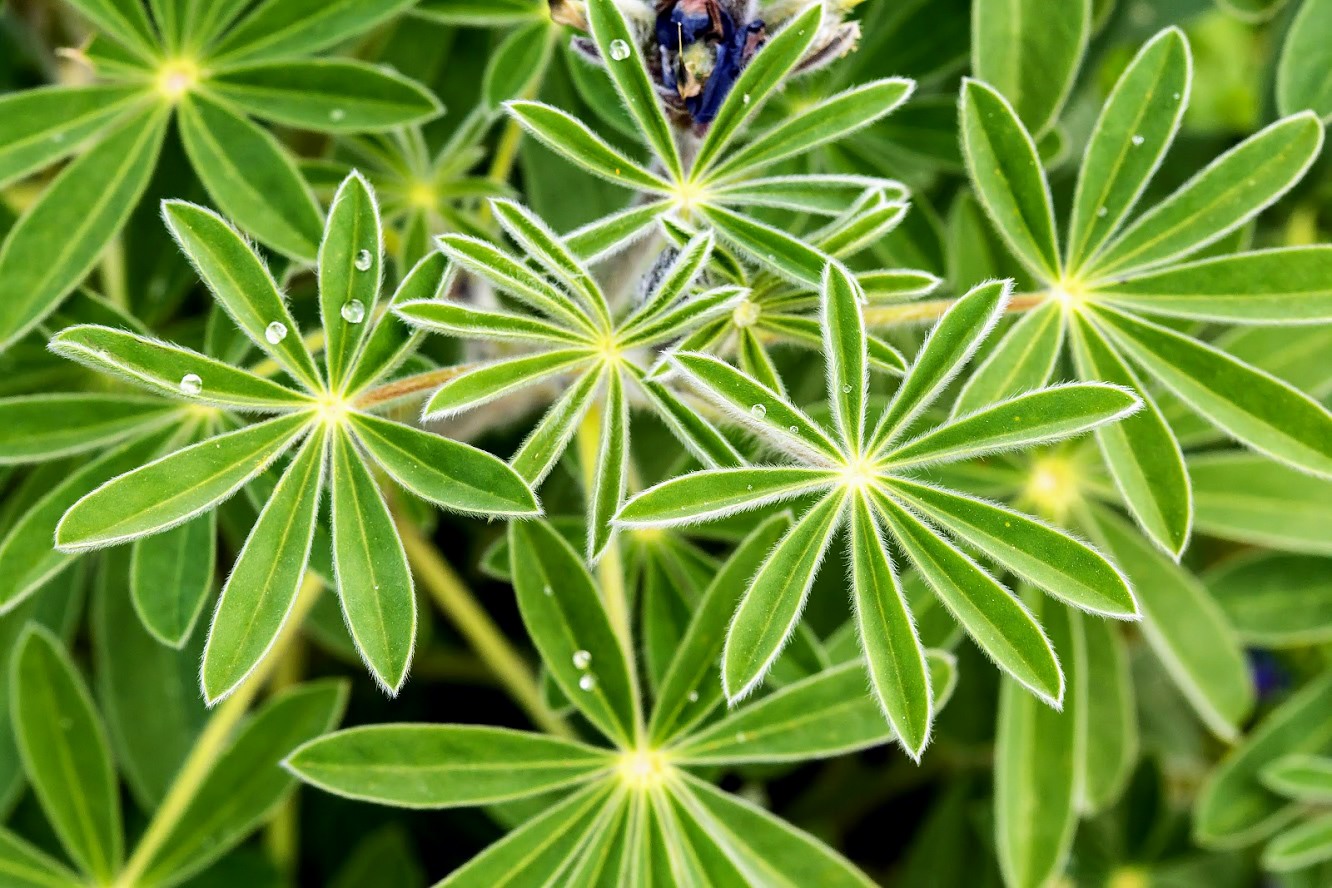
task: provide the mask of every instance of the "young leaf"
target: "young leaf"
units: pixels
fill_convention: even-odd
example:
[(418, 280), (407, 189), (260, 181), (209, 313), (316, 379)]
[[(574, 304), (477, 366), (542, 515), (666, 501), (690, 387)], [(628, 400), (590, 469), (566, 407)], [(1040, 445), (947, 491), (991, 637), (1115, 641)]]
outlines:
[(813, 288), (820, 287), (823, 271), (832, 258), (820, 250), (770, 225), (715, 205), (706, 205), (699, 211), (717, 230), (724, 240), (745, 254), (750, 260), (771, 270), (792, 282)]
[(1171, 27), (1160, 32), (1143, 46), (1112, 89), (1091, 136), (1080, 170), (1070, 221), (1066, 260), (1070, 269), (1079, 269), (1112, 235), (1136, 205), (1174, 139), (1188, 103), (1192, 80), (1192, 60), (1187, 40), (1178, 28)]
[(499, 728), (453, 725), (378, 724), (348, 729), (320, 737), (298, 748), (283, 765), (306, 783), (343, 797), (405, 808), (441, 808), (490, 804), (573, 787), (603, 775), (615, 762), (610, 752), (556, 737)]
[(630, 748), (639, 733), (638, 695), (629, 660), (584, 563), (567, 542), (544, 522), (510, 522), (509, 535), (513, 581), (524, 622), (551, 675), (564, 694), (599, 730), (621, 747)]
[(339, 598), (351, 636), (372, 674), (385, 690), (395, 696), (405, 681), (412, 657), (417, 625), (416, 603), (410, 569), (394, 521), (361, 455), (345, 433), (333, 434), (331, 446), (332, 523), (333, 551)]
[(575, 435), (602, 382), (602, 373), (586, 372), (579, 376), (547, 411), (511, 459), (510, 464), (515, 472), (533, 488), (537, 487), (554, 467)]
[(247, 721), (215, 763), (145, 867), (143, 881), (147, 884), (175, 884), (201, 871), (245, 839), (259, 825), (270, 819), (294, 788), (295, 779), (281, 770), (280, 763), (297, 747), (332, 729), (342, 717), (348, 693), (345, 681), (325, 680), (300, 685), (275, 695)]
[(868, 363), (865, 332), (860, 306), (862, 295), (850, 271), (839, 263), (830, 263), (824, 273), (821, 301), (824, 352), (828, 362), (827, 386), (834, 419), (841, 438), (853, 452), (859, 454), (863, 445), (865, 404), (868, 393)]
[(206, 440), (163, 457), (110, 480), (72, 505), (56, 527), (56, 545), (67, 551), (97, 548), (165, 530), (189, 519), (229, 497), (290, 447), (310, 421), (306, 415), (296, 414), (279, 417)]
[(20, 638), (9, 668), (10, 703), (19, 753), (30, 782), (42, 808), (65, 850), (84, 872), (103, 884), (110, 882), (122, 860), (123, 845), (118, 788), (105, 729), (88, 690), (58, 639), (44, 628), (31, 627)]
[(1044, 280), (1059, 280), (1060, 263), (1050, 191), (1034, 143), (1011, 106), (1000, 93), (984, 82), (968, 79), (963, 84), (960, 108), (963, 145), (968, 169), (978, 197), (1001, 235), (1016, 255), (1035, 275)]
[(917, 761), (930, 740), (931, 726), (937, 705), (924, 650), (893, 564), (889, 560), (888, 549), (864, 495), (855, 495), (852, 504), (850, 544), (856, 625), (875, 697), (903, 748)]
[(146, 189), (164, 138), (168, 115), (155, 104), (128, 117), (98, 143), (75, 159), (43, 190), (39, 199), (25, 211), (0, 245), (0, 351), (9, 346), (50, 313), (87, 274)]
[(209, 705), (214, 705), (243, 682), (272, 646), (289, 615), (306, 570), (323, 483), (327, 430), (321, 425), (311, 432), (268, 500), (239, 554), (219, 599), (204, 653), (201, 675), (202, 690)]
[(953, 417), (970, 414), (996, 402), (1046, 386), (1053, 372), (1063, 346), (1065, 326), (1062, 307), (1054, 300), (1049, 300), (1024, 315), (1008, 330), (980, 364), (967, 378), (953, 406)]
[(773, 549), (754, 577), (731, 622), (722, 656), (723, 687), (729, 702), (733, 703), (749, 695), (762, 681), (782, 650), (798, 622), (816, 573), (844, 510), (845, 498), (840, 494), (830, 494), (822, 499), (797, 521), (790, 531)]
[[(530, 101), (513, 101), (506, 104), (507, 110), (537, 139), (559, 154), (588, 172), (624, 187), (663, 193), (670, 189), (667, 182), (622, 154), (594, 133), (583, 123), (565, 112), (546, 104)], [(577, 254), (586, 257), (585, 248), (574, 250)], [(651, 215), (654, 219), (659, 210)]]
[(507, 464), (490, 454), (469, 445), (367, 414), (356, 413), (350, 416), (350, 422), (359, 442), (379, 465), (402, 486), (419, 496), (452, 511), (482, 514), (489, 517), (506, 516), (518, 517), (539, 514), (540, 506), (530, 488)]
[(1091, 263), (1088, 276), (1111, 277), (1124, 271), (1158, 265), (1214, 242), (1270, 205), (1298, 181), (1318, 155), (1323, 141), (1322, 126), (1315, 114), (1303, 113), (1279, 120), (1222, 155), (1175, 192), (1141, 216), (1110, 243)]

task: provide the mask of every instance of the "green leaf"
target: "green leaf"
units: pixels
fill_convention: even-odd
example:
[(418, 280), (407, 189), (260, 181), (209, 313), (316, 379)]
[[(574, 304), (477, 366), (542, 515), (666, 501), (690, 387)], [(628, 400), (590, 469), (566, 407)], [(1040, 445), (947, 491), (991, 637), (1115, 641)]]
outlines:
[(314, 53), (365, 32), (411, 6), (414, 0), (280, 0), (266, 0), (240, 21), (210, 53), (210, 61), (221, 66), (231, 67), (241, 62), (283, 58)]
[(768, 98), (783, 85), (787, 74), (800, 62), (822, 29), (823, 21), (822, 4), (813, 4), (797, 16), (762, 48), (740, 74), (708, 129), (694, 159), (691, 172), (695, 180), (712, 178), (707, 173), (724, 157), (729, 146), (756, 116)]
[(307, 566), (323, 484), (327, 431), (322, 425), (313, 429), (265, 504), (237, 559), (219, 598), (204, 653), (200, 679), (204, 696), (210, 707), (235, 690), (267, 654), (289, 616)]
[(1260, 783), (1260, 775), (1274, 762), (1290, 754), (1320, 752), (1332, 739), (1332, 672), (1326, 672), (1272, 711), (1211, 773), (1202, 788), (1193, 811), (1194, 837), (1207, 848), (1243, 848), (1270, 835), (1293, 820), (1299, 809)]
[(1263, 770), (1261, 777), (1264, 784), (1272, 790), (1292, 799), (1314, 803), (1332, 802), (1332, 757), (1304, 754), (1296, 754), (1281, 758)]
[(1018, 118), (1012, 106), (992, 87), (981, 81), (968, 79), (964, 82), (960, 107), (962, 138), (967, 168), (977, 195), (991, 220), (1014, 254), (1038, 277), (1047, 281), (1059, 280), (1061, 270), (1050, 190), (1033, 140)]
[(777, 164), (789, 158), (808, 153), (822, 145), (841, 140), (890, 114), (909, 98), (915, 86), (913, 81), (901, 78), (889, 78), (858, 85), (844, 92), (824, 98), (809, 110), (791, 117), (759, 135), (708, 173), (707, 182), (743, 179), (757, 170)]
[(1043, 607), (1034, 595), (1035, 613), (1043, 618), (1054, 644), (1064, 652), (1069, 685), (1060, 710), (1048, 708), (1014, 681), (1002, 681), (995, 744), (995, 842), (1005, 884), (1017, 888), (1041, 888), (1061, 874), (1069, 856), (1078, 819), (1076, 807), (1083, 789), (1080, 785), (1089, 738), (1082, 710), (1085, 705), (1078, 676), (1087, 667), (1079, 617), (1058, 605)]
[(82, 884), (79, 877), (57, 860), (8, 830), (0, 828), (0, 875), (11, 888), (73, 888)]
[(160, 643), (180, 649), (188, 639), (214, 587), (217, 558), (217, 517), (215, 512), (207, 512), (164, 532), (135, 541), (129, 566), (129, 593), (142, 625)]
[(0, 349), (4, 349), (48, 315), (86, 275), (123, 224), (148, 185), (164, 136), (168, 115), (158, 106), (149, 106), (128, 117), (91, 148), (67, 165), (23, 214), (0, 245)]
[(737, 467), (744, 463), (734, 444), (691, 404), (687, 404), (669, 387), (660, 382), (638, 379), (640, 387), (659, 418), (685, 447), (706, 467)]
[(410, 569), (394, 521), (365, 462), (347, 435), (340, 433), (332, 435), (331, 452), (332, 518), (333, 551), (338, 593), (349, 632), (371, 673), (389, 695), (396, 695), (405, 681), (411, 663), (417, 628), (416, 602)]
[(344, 730), (315, 739), (296, 750), (284, 764), (304, 782), (343, 797), (403, 808), (442, 808), (490, 804), (576, 786), (606, 773), (614, 762), (610, 752), (569, 740), (509, 729), (462, 725), (376, 724)]
[(1097, 550), (1065, 533), (1003, 506), (904, 479), (894, 479), (891, 492), (1010, 571), (1069, 604), (1095, 614), (1131, 620), (1139, 613), (1127, 579)]
[(727, 516), (742, 511), (829, 489), (837, 483), (837, 475), (833, 469), (774, 466), (760, 466), (697, 471), (665, 481), (631, 498), (615, 518), (620, 525), (643, 527), (694, 524)]
[[(98, 694), (117, 761), (135, 799), (146, 812), (160, 804), (180, 767), (188, 755), (206, 719), (206, 710), (199, 697), (197, 668), (202, 639), (197, 637), (185, 653), (165, 645), (145, 629), (131, 602), (129, 584), (129, 553), (122, 548), (107, 553), (100, 561), (89, 617)], [(176, 592), (170, 587), (158, 593), (165, 597)]]
[(1008, 450), (1061, 440), (1125, 418), (1141, 407), (1141, 400), (1129, 389), (1105, 383), (1067, 383), (1018, 395), (932, 429), (918, 437), (888, 449), (883, 456), (895, 469), (940, 462), (954, 462), (992, 452)]
[(788, 888), (817, 885), (823, 888), (867, 888), (873, 884), (850, 863), (817, 839), (796, 829), (758, 806), (722, 792), (692, 775), (685, 773), (680, 788), (670, 793), (681, 814), (697, 822), (699, 834), (708, 837), (743, 874), (748, 884)]
[(482, 86), (485, 107), (492, 111), (498, 110), (504, 102), (535, 93), (551, 60), (556, 43), (557, 30), (547, 21), (537, 20), (523, 27), (514, 29), (490, 55), (486, 63)]
[(159, 432), (133, 438), (111, 448), (96, 458), (76, 468), (66, 468), (62, 474), (50, 480), (50, 488), (42, 491), (13, 522), (0, 542), (0, 613), (7, 613), (49, 581), (72, 562), (73, 556), (53, 548), (52, 543), (64, 514), (88, 490), (142, 463), (161, 448), (166, 432)]
[(766, 519), (746, 536), (716, 572), (694, 608), (693, 616), (657, 689), (656, 702), (649, 724), (649, 734), (654, 743), (663, 744), (669, 739), (685, 732), (707, 716), (722, 700), (719, 664), (729, 623), (750, 581), (766, 559), (773, 547), (789, 530), (792, 521), (787, 514), (779, 514)]
[(834, 419), (842, 440), (852, 452), (860, 453), (863, 443), (868, 381), (866, 336), (860, 305), (863, 295), (850, 271), (839, 263), (831, 263), (826, 268), (821, 289), (821, 307), (823, 334), (823, 349), (828, 365), (827, 386)]
[[(274, 136), (235, 111), (230, 105), (196, 93), (180, 104), (178, 115), (182, 139), (193, 167), (216, 205), (240, 226), (264, 244), (294, 259), (311, 262), (317, 255), (323, 216), (309, 186), (301, 176), (290, 153)], [(191, 254), (197, 264), (201, 257)]]
[(1104, 248), (1091, 264), (1084, 277), (1110, 277), (1128, 270), (1162, 264), (1214, 242), (1273, 203), (1299, 180), (1318, 155), (1323, 141), (1323, 129), (1316, 115), (1305, 112), (1279, 120), (1216, 159), (1175, 192), (1141, 216)]
[(595, 563), (612, 543), (615, 529), (612, 521), (623, 503), (628, 482), (629, 464), (629, 410), (621, 373), (612, 371), (607, 374), (607, 391), (600, 419), (601, 432), (596, 457), (594, 489), (584, 491), (588, 504), (589, 523), (586, 554), (589, 563)]
[(1189, 462), (1189, 470), (1195, 488), (1197, 528), (1214, 536), (1288, 551), (1332, 555), (1332, 542), (1325, 529), (1332, 525), (1332, 481), (1314, 477), (1256, 454), (1230, 451), (1219, 451), (1195, 455)]
[(981, 648), (1005, 672), (1049, 704), (1057, 707), (1064, 696), (1065, 680), (1052, 646), (1035, 618), (1014, 596), (967, 556), (914, 516), (891, 500), (880, 496), (875, 499), (880, 513), (907, 554), (938, 597)]
[(732, 184), (709, 184), (706, 191), (720, 204), (731, 206), (761, 206), (839, 217), (812, 237), (822, 248), (838, 255), (846, 254), (847, 245), (861, 241), (865, 231), (890, 229), (899, 223), (907, 208), (905, 187), (892, 180), (859, 175), (821, 174), (795, 174), (753, 178), (746, 177)]
[[(55, 353), (89, 367), (121, 377), (159, 394), (192, 403), (255, 410), (280, 410), (312, 405), (311, 399), (301, 393), (194, 351), (160, 342), (126, 331), (91, 325), (81, 325), (64, 329), (50, 341), (49, 348)], [(198, 392), (190, 385), (189, 376), (197, 377)]]
[(1062, 349), (1065, 326), (1062, 307), (1056, 300), (1049, 300), (1025, 314), (1013, 324), (965, 382), (953, 407), (953, 416), (973, 413), (990, 404), (1045, 386), (1053, 373)]
[[(841, 755), (891, 742), (894, 736), (877, 701), (865, 693), (863, 664), (857, 660), (830, 668), (781, 689), (751, 705), (744, 706), (683, 740), (668, 753), (688, 765), (731, 765), (745, 763), (795, 762)], [(939, 677), (941, 689), (951, 683), (952, 657), (935, 653), (929, 663), (932, 673)], [(925, 656), (920, 657), (923, 672)]]
[(1190, 537), (1194, 507), (1189, 475), (1178, 443), (1156, 403), (1138, 377), (1097, 328), (1080, 316), (1073, 328), (1073, 354), (1079, 374), (1085, 378), (1099, 379), (1134, 390), (1145, 404), (1143, 409), (1119, 422), (1099, 428), (1095, 433), (1102, 456), (1117, 489), (1135, 520), (1153, 542), (1178, 561)]
[(1073, 0), (1053, 5), (1036, 0), (977, 0), (972, 15), (972, 68), (975, 76), (988, 82), (1011, 101), (1018, 115), (1030, 131), (1041, 135), (1054, 124), (1071, 90), (1090, 37), (1092, 17), (1090, 0)]
[(37, 170), (43, 169), (79, 148), (81, 144), (113, 125), (117, 118), (127, 114), (143, 91), (133, 86), (111, 85), (95, 85), (82, 87), (52, 86), (12, 92), (0, 98), (0, 117), (6, 121), (5, 131), (0, 137), (0, 187), (6, 186)]
[(19, 753), (32, 788), (62, 845), (81, 870), (102, 883), (109, 883), (121, 864), (123, 849), (118, 788), (106, 731), (85, 684), (58, 639), (45, 628), (31, 627), (20, 637), (10, 667), (10, 703)]
[(571, 328), (593, 333), (598, 332), (568, 294), (533, 271), (520, 260), (484, 240), (464, 235), (443, 235), (437, 241), (441, 250), (462, 267), (490, 281), (499, 289), (516, 297), (554, 320), (562, 321)]
[[(273, 359), (303, 386), (312, 391), (322, 390), (321, 376), (277, 285), (268, 269), (240, 233), (220, 216), (205, 208), (179, 201), (165, 201), (163, 205), (163, 215), (172, 234), (218, 302), (252, 342)], [(270, 336), (270, 330), (278, 332), (274, 324), (282, 324), (283, 336)]]
[(1116, 626), (1109, 621), (1073, 616), (1081, 628), (1085, 642), (1086, 666), (1076, 677), (1084, 708), (1087, 739), (1079, 807), (1086, 812), (1095, 814), (1117, 801), (1127, 784), (1138, 759), (1139, 748), (1137, 710), (1127, 647)]
[[(443, 384), (426, 403), (422, 414), (427, 420), (450, 416), (482, 405), (530, 385), (558, 376), (591, 371), (594, 358), (587, 348), (571, 348), (527, 354), (470, 367), (464, 366), (458, 374)], [(415, 316), (404, 313), (403, 318), (415, 322)]]
[(564, 453), (598, 392), (602, 374), (595, 372), (585, 372), (575, 380), (546, 412), (511, 459), (510, 464), (520, 477), (534, 488), (538, 487)]
[(55, 393), (29, 395), (0, 399), (0, 427), (6, 430), (0, 445), (0, 465), (43, 462), (114, 445), (134, 433), (147, 431), (163, 423), (174, 413), (174, 406), (157, 399), (131, 395), (91, 393)]
[(703, 216), (714, 225), (725, 241), (744, 253), (749, 260), (773, 271), (792, 282), (813, 288), (820, 287), (824, 269), (831, 260), (830, 256), (781, 230), (750, 217), (735, 213), (721, 206), (705, 205), (699, 209)]
[(560, 872), (582, 848), (602, 812), (608, 807), (619, 806), (623, 795), (613, 792), (614, 783), (600, 781), (591, 784), (550, 807), (538, 816), (533, 817), (437, 884), (436, 888), (525, 888), (546, 883), (556, 878)]
[(749, 589), (740, 602), (728, 630), (722, 657), (723, 688), (729, 703), (733, 704), (749, 695), (760, 685), (795, 629), (821, 562), (844, 511), (845, 497), (837, 492), (823, 498), (800, 517), (787, 534), (772, 550), (749, 584)]
[(396, 308), (403, 318), (439, 333), (459, 338), (471, 338), (505, 342), (538, 342), (558, 347), (580, 344), (590, 351), (590, 345), (582, 336), (561, 325), (543, 320), (534, 316), (506, 311), (482, 309), (459, 302), (433, 299), (404, 303)]
[(954, 302), (940, 319), (926, 340), (886, 409), (878, 421), (869, 446), (870, 452), (879, 453), (922, 412), (932, 404), (971, 357), (1002, 314), (1011, 292), (1011, 281), (992, 281), (976, 287)]
[(540, 506), (528, 485), (503, 460), (470, 445), (367, 414), (350, 415), (350, 422), (359, 442), (376, 462), (398, 483), (411, 492), (448, 510), (497, 517), (521, 517), (539, 514)]
[(1286, 35), (1276, 71), (1276, 103), (1280, 113), (1288, 115), (1305, 109), (1314, 110), (1325, 122), (1332, 118), (1332, 82), (1325, 76), (1332, 63), (1332, 51), (1325, 38), (1332, 28), (1332, 4), (1326, 0), (1304, 0)]
[[(531, 135), (555, 152), (586, 171), (623, 187), (662, 193), (669, 191), (668, 183), (618, 151), (576, 118), (557, 108), (535, 101), (511, 101), (505, 106), (509, 113), (517, 119)], [(587, 255), (586, 251), (575, 249), (579, 255)], [(652, 215), (660, 214), (658, 209)]]
[(309, 422), (307, 415), (298, 414), (280, 417), (211, 438), (158, 459), (115, 478), (80, 499), (64, 515), (56, 529), (56, 543), (62, 550), (76, 551), (114, 544), (171, 528), (211, 508), (234, 493), (290, 447)]
[(840, 460), (840, 450), (824, 430), (797, 407), (780, 394), (764, 386), (717, 358), (697, 353), (676, 352), (671, 355), (671, 362), (688, 376), (691, 381), (736, 420), (754, 430), (780, 449), (808, 454), (814, 460), (824, 462)]
[(1264, 869), (1280, 873), (1303, 869), (1332, 859), (1332, 814), (1325, 813), (1316, 816), (1280, 834), (1263, 850), (1262, 861)]
[(1109, 309), (1097, 309), (1097, 318), (1107, 326), (1118, 344), (1157, 379), (1194, 410), (1249, 447), (1311, 473), (1332, 477), (1332, 412), (1289, 385), (1206, 344), (1162, 326), (1139, 320)]
[(852, 581), (857, 631), (875, 698), (904, 749), (917, 763), (930, 740), (932, 722), (936, 708), (935, 697), (925, 653), (884, 539), (864, 495), (853, 496), (850, 538)]
[[(1327, 558), (1257, 551), (1228, 559), (1209, 572), (1204, 579), (1211, 594), (1245, 643), (1266, 648), (1292, 648), (1332, 641), (1332, 576)], [(1240, 475), (1247, 484), (1250, 479)]]
[(650, 200), (646, 203), (634, 205), (589, 223), (569, 233), (565, 238), (566, 244), (572, 253), (586, 261), (594, 261), (605, 258), (619, 250), (635, 239), (644, 235), (649, 226), (654, 226), (672, 205), (670, 201)]
[[(345, 390), (348, 396), (357, 393), (383, 378), (408, 357), (420, 334), (406, 327), (390, 312), (386, 311), (381, 315), (366, 339), (365, 344), (348, 376)], [(441, 253), (434, 251), (425, 256), (408, 272), (390, 301), (391, 308), (410, 301), (432, 297), (442, 292), (453, 272), (451, 264)]]
[(1075, 270), (1098, 251), (1133, 210), (1174, 139), (1187, 106), (1192, 83), (1192, 60), (1187, 40), (1179, 28), (1171, 27), (1160, 32), (1143, 46), (1116, 83), (1106, 101), (1085, 152), (1074, 198), (1066, 255), (1068, 266)]
[(339, 392), (367, 335), (367, 318), (373, 318), (380, 291), (384, 245), (378, 206), (372, 188), (359, 173), (353, 172), (340, 186), (331, 205), (318, 256), (320, 316), (325, 336), (324, 359), (330, 387)]
[(158, 40), (142, 3), (131, 0), (70, 0), (70, 4), (101, 32), (145, 60), (151, 60), (158, 55)]
[(299, 685), (276, 694), (243, 725), (234, 739), (217, 760), (147, 864), (143, 877), (144, 884), (175, 884), (200, 871), (241, 842), (261, 824), (269, 820), (291, 794), (297, 780), (282, 770), (281, 763), (295, 748), (331, 730), (341, 718), (349, 690), (342, 680), (323, 680)]
[(569, 544), (543, 521), (509, 523), (511, 573), (524, 623), (556, 685), (590, 722), (622, 748), (631, 748), (639, 732), (638, 694), (628, 653), (624, 650), (586, 566)]
[(611, 80), (642, 135), (675, 180), (683, 178), (683, 168), (672, 129), (663, 112), (657, 90), (647, 72), (637, 35), (614, 0), (587, 0), (587, 13), (591, 30)]
[(1263, 250), (1211, 258), (1117, 279), (1097, 288), (1097, 299), (1129, 311), (1227, 323), (1321, 323), (1332, 319), (1332, 245)]
[(604, 293), (587, 268), (553, 230), (539, 217), (516, 201), (495, 199), (489, 202), (497, 220), (509, 236), (533, 259), (572, 290), (580, 299), (584, 307), (592, 311), (606, 330), (611, 328), (611, 313)]
[(443, 109), (435, 95), (419, 83), (391, 70), (348, 59), (304, 59), (267, 62), (226, 68), (208, 81), (210, 88), (244, 112), (274, 122), (308, 130), (332, 132), (359, 132), (381, 130), (423, 122), (440, 114)]
[(1255, 703), (1255, 694), (1240, 643), (1221, 610), (1199, 581), (1164, 555), (1108, 509), (1100, 508), (1092, 514), (1093, 532), (1133, 584), (1142, 616), (1142, 632), (1155, 654), (1209, 730), (1226, 741), (1235, 738)]
[(680, 304), (681, 300), (685, 298), (712, 257), (715, 244), (714, 236), (709, 229), (693, 236), (680, 248), (671, 264), (662, 274), (649, 295), (621, 326), (623, 337), (628, 337), (648, 327), (650, 323)]

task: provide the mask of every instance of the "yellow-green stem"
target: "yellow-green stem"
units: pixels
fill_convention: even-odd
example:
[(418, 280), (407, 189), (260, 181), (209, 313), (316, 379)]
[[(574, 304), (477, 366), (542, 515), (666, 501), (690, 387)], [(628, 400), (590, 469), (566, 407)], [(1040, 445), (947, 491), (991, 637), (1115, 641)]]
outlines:
[(544, 703), (533, 669), (511, 645), (448, 563), (411, 522), (399, 517), (397, 525), (410, 565), (417, 580), (495, 675), (500, 683), (537, 726), (554, 735), (570, 738), (575, 736), (569, 726)]
[(415, 374), (382, 385), (365, 392), (355, 399), (355, 406), (362, 409), (384, 405), (430, 391), (477, 365), (475, 364), (463, 364)]
[[(940, 299), (926, 301), (867, 307), (864, 311), (864, 320), (867, 327), (874, 328), (909, 324), (937, 320), (955, 303), (956, 299)], [(1006, 310), (1010, 314), (1027, 311), (1042, 303), (1048, 296), (1044, 291), (1040, 292), (1015, 294), (1010, 300)]]
[[(283, 874), (290, 876), (294, 873), (299, 856), (299, 797), (293, 794), (283, 804), (265, 828), (264, 843), (272, 860)], [(275, 693), (297, 685), (304, 676), (307, 651), (305, 643), (300, 636), (295, 636), (276, 666), (270, 685), (271, 692)]]
[(122, 872), (114, 884), (114, 888), (138, 888), (147, 869), (211, 772), (214, 765), (226, 749), (234, 730), (279, 662), (317, 598), (323, 583), (315, 574), (307, 573), (287, 621), (266, 657), (259, 663), (246, 681), (242, 684), (215, 709), (181, 767)]

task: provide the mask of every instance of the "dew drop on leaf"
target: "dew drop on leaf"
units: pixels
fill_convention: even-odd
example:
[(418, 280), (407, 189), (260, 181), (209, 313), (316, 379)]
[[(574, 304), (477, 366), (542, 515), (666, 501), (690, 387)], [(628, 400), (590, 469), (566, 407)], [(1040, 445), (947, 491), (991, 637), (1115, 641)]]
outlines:
[(265, 338), (268, 343), (275, 345), (281, 342), (287, 335), (288, 329), (284, 323), (278, 321), (274, 321), (267, 326), (265, 330)]
[(182, 393), (189, 395), (198, 395), (202, 390), (202, 380), (200, 376), (196, 374), (191, 373), (183, 376), (179, 383), (179, 387)]
[(547, 585), (543, 589), (545, 596), (549, 597), (553, 595), (553, 590), (551, 586)]
[(750, 411), (753, 416), (758, 419), (762, 419), (767, 415), (767, 410), (765, 406), (761, 404), (756, 404), (752, 406)]
[(1096, 215), (1103, 218), (1108, 214), (1108, 208), (1104, 207), (1097, 208)]
[(852, 387), (849, 385), (843, 385), (842, 389), (843, 393), (848, 394), (852, 391)]
[(357, 254), (354, 263), (355, 268), (359, 271), (366, 271), (370, 269), (372, 265), (372, 255), (370, 251), (366, 249), (362, 249)]
[(699, 694), (697, 690), (691, 691), (688, 695), (689, 702), (697, 702), (699, 699)]
[(584, 674), (579, 680), (579, 686), (582, 691), (590, 691), (596, 687), (597, 681), (595, 677), (591, 674)]
[(591, 654), (585, 650), (577, 650), (572, 657), (573, 665), (580, 670), (585, 670), (589, 667), (591, 660)]
[(349, 323), (354, 324), (358, 324), (362, 322), (365, 315), (365, 308), (363, 304), (360, 300), (353, 299), (344, 304), (341, 308), (340, 313), (343, 319)]
[(610, 47), (610, 54), (612, 58), (617, 61), (622, 61), (629, 58), (631, 54), (631, 50), (627, 42), (623, 40), (617, 39), (611, 42)]
[(1131, 139), (1131, 141), (1134, 146), (1138, 146), (1142, 145), (1145, 141), (1145, 137), (1139, 134), (1135, 134)]
[(331, 121), (336, 122), (340, 122), (345, 118), (346, 114), (344, 110), (339, 108), (335, 108), (330, 111), (329, 116)]

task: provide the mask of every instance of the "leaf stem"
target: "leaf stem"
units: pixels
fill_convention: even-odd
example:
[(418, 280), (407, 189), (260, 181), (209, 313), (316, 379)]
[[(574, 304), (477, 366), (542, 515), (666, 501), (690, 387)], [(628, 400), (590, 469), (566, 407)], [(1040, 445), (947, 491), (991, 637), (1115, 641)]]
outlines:
[(381, 407), (385, 405), (427, 392), (477, 366), (474, 362), (450, 366), (407, 376), (368, 390), (357, 396), (354, 402), (357, 408)]
[(543, 701), (534, 671), (509, 642), (448, 563), (410, 521), (398, 516), (396, 523), (409, 562), (417, 579), (481, 658), (490, 668), (513, 699), (541, 729), (553, 735), (573, 739), (574, 731)]
[[(882, 306), (869, 306), (864, 311), (864, 319), (866, 326), (871, 328), (912, 324), (937, 320), (955, 303), (956, 299), (940, 299), (920, 302), (913, 302)], [(1046, 290), (1012, 295), (1005, 313), (1012, 314), (1024, 312), (1032, 309), (1044, 302), (1050, 296)]]
[(149, 823), (121, 874), (114, 884), (114, 888), (138, 888), (147, 868), (193, 800), (226, 748), (236, 726), (248, 711), (255, 698), (281, 660), (287, 647), (298, 634), (301, 625), (316, 601), (323, 584), (315, 574), (307, 572), (289, 616), (273, 646), (247, 679), (214, 710)]

